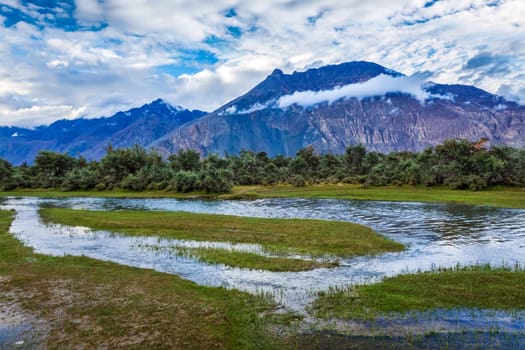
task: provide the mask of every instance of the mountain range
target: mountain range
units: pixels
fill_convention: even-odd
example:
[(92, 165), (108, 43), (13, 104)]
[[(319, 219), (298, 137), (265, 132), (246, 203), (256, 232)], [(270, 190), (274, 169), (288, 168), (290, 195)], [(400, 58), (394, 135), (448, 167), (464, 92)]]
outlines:
[(136, 144), (146, 146), (166, 134), (189, 122), (205, 115), (203, 111), (183, 109), (182, 107), (175, 107), (159, 99), (148, 104), (123, 112), (119, 112), (110, 117), (90, 119), (81, 118), (72, 120), (59, 120), (48, 126), (41, 126), (34, 129), (29, 129), (13, 127), (0, 127), (0, 158), (4, 158), (13, 164), (18, 165), (24, 162), (31, 163), (40, 150), (47, 150), (65, 153), (75, 156), (82, 156), (89, 160), (94, 159), (100, 159), (106, 152), (107, 147), (111, 145), (114, 149), (130, 147)]
[(251, 90), (210, 113), (174, 107), (161, 100), (124, 112), (120, 112), (109, 118), (64, 120), (32, 130), (10, 127), (0, 127), (0, 157), (16, 164), (32, 161), (38, 150), (44, 149), (84, 156), (88, 159), (98, 159), (104, 155), (106, 147), (111, 144), (113, 148), (128, 147), (136, 144), (155, 149), (165, 156), (183, 149), (196, 149), (202, 154), (233, 154), (243, 150), (263, 151), (271, 156), (280, 155), (293, 156), (299, 149), (311, 145), (320, 153), (342, 153), (348, 145), (363, 144), (368, 149), (382, 152), (399, 151), (417, 151), (441, 143), (448, 138), (462, 138), (475, 140), (485, 137), (493, 144), (503, 144), (520, 148), (525, 148), (525, 107), (472, 86), (435, 84), (416, 76), (409, 77), (374, 63), (360, 61), (333, 65), (287, 74), (277, 69)]

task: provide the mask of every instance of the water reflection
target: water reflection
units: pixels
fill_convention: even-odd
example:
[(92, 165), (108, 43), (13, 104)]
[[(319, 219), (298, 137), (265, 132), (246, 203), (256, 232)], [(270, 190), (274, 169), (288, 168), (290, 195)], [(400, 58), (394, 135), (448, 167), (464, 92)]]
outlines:
[[(376, 202), (311, 199), (268, 199), (252, 201), (197, 201), (166, 199), (116, 199), (94, 198), (43, 199), (31, 198), (10, 198), (3, 200), (2, 206), (17, 209), (17, 215), (10, 230), (20, 239), (42, 253), (54, 255), (84, 255), (99, 259), (176, 274), (200, 284), (234, 288), (250, 292), (271, 294), (286, 306), (300, 310), (314, 297), (316, 292), (334, 286), (342, 286), (355, 283), (368, 283), (387, 276), (420, 270), (428, 270), (436, 266), (449, 267), (459, 264), (525, 264), (525, 210), (518, 210), (443, 204)], [(357, 222), (368, 226), (393, 239), (407, 244), (408, 249), (400, 253), (390, 253), (375, 257), (362, 257), (342, 260), (338, 268), (289, 273), (248, 270), (201, 263), (189, 257), (177, 255), (170, 247), (181, 245), (181, 241), (159, 239), (152, 237), (125, 237), (100, 231), (56, 225), (46, 226), (39, 222), (37, 211), (40, 206), (57, 206), (78, 209), (103, 210), (164, 210), (281, 218), (313, 218)], [(232, 247), (224, 243), (219, 244), (230, 249), (246, 249), (253, 252), (261, 251), (260, 246), (254, 245)], [(156, 245), (160, 249), (142, 249)]]

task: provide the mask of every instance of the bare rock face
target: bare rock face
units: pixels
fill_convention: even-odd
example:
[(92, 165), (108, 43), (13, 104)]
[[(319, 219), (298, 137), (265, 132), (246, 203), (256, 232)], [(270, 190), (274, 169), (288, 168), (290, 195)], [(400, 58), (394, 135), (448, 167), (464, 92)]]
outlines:
[(279, 108), (275, 102), (279, 97), (297, 92), (329, 90), (339, 86), (363, 82), (382, 74), (396, 78), (403, 75), (375, 64), (366, 62), (352, 62), (288, 75), (276, 70), (262, 82), (245, 95), (230, 102), (213, 113), (185, 125), (152, 144), (164, 154), (170, 154), (182, 149), (196, 149), (203, 155), (214, 153), (221, 155), (225, 153), (234, 154), (242, 150), (265, 151), (271, 156), (280, 155), (293, 156), (300, 149), (311, 144), (320, 153), (342, 153), (347, 146), (361, 143), (368, 149), (382, 152), (399, 151), (419, 151), (427, 147), (442, 143), (445, 139), (458, 138), (477, 140), (485, 136), (493, 144), (503, 144), (520, 148), (525, 148), (525, 107), (471, 86), (430, 84), (424, 87), (429, 97), (423, 101), (405, 93), (387, 93), (378, 97), (355, 98), (342, 98), (331, 103), (323, 102), (304, 107), (294, 104), (285, 108)]

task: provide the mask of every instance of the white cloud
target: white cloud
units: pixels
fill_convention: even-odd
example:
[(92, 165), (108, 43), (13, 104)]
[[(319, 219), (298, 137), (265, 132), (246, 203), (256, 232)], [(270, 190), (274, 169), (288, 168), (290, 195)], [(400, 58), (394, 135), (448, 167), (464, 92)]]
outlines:
[(286, 108), (294, 104), (305, 107), (310, 106), (324, 102), (332, 103), (343, 98), (357, 98), (361, 99), (369, 97), (382, 96), (388, 93), (408, 93), (422, 102), (431, 96), (423, 87), (426, 82), (427, 75), (423, 74), (417, 74), (412, 76), (394, 77), (382, 74), (362, 83), (350, 84), (335, 88), (331, 90), (311, 91), (302, 91), (280, 97), (276, 104), (280, 108)]
[(275, 59), (268, 57), (243, 57), (243, 59), (232, 59), (213, 70), (204, 70), (192, 75), (185, 74), (177, 78), (164, 77), (170, 82), (172, 94), (166, 99), (170, 102), (182, 105), (189, 108), (196, 108), (208, 111), (212, 111), (233, 98), (248, 91), (279, 63)]
[(64, 68), (68, 66), (69, 66), (69, 62), (64, 60), (54, 60), (49, 62), (48, 61), (47, 66), (50, 68)]
[(101, 3), (97, 0), (75, 0), (76, 12), (75, 10), (76, 17), (80, 24), (85, 25), (98, 25), (103, 21), (104, 17), (104, 12)]
[[(373, 61), (409, 75), (419, 71), (434, 71), (432, 80), (444, 83), (473, 84), (488, 91), (525, 102), (525, 23), (521, 14), (525, 11), (525, 3), (521, 0), (505, 0), (492, 7), (493, 0), (438, 1), (425, 9), (426, 0), (378, 1), (338, 0), (270, 0), (266, 1), (226, 0), (209, 1), (191, 0), (126, 1), (122, 0), (77, 0), (74, 17), (82, 27), (105, 25), (104, 29), (71, 31), (50, 25), (36, 6), (15, 0), (5, 0), (2, 5), (17, 9), (34, 18), (36, 25), (23, 22), (11, 27), (0, 27), (0, 102), (0, 107), (15, 111), (20, 107), (5, 97), (16, 93), (30, 100), (38, 97), (41, 106), (73, 106), (74, 110), (86, 105), (85, 115), (92, 117), (107, 115), (161, 97), (175, 104), (186, 107), (212, 110), (247, 91), (277, 67), (288, 73), (310, 67), (355, 60)], [(467, 68), (466, 62), (483, 54), (506, 57), (497, 63)], [(214, 63), (199, 63), (199, 50), (211, 51), (218, 60)], [(40, 124), (63, 115), (50, 112), (49, 117), (34, 115), (33, 124)], [(54, 16), (66, 17), (65, 11), (55, 10)], [(170, 66), (177, 68), (174, 72), (165, 71), (163, 67)], [(233, 8), (236, 16), (224, 17)]]
[(231, 115), (237, 115), (248, 114), (268, 108), (274, 108), (275, 106), (276, 101), (274, 100), (270, 100), (264, 103), (256, 103), (251, 106), (247, 109), (238, 110), (236, 105), (233, 105), (220, 112), (219, 115), (224, 115), (222, 114)]
[(35, 105), (27, 108), (21, 108), (16, 110), (12, 110), (0, 107), (0, 117), (3, 125), (13, 125), (30, 128), (35, 126), (34, 120), (40, 120), (44, 123), (50, 123), (59, 119), (74, 119), (82, 116), (87, 107), (83, 106), (79, 108), (75, 108), (72, 106), (65, 105), (55, 106), (49, 106)]

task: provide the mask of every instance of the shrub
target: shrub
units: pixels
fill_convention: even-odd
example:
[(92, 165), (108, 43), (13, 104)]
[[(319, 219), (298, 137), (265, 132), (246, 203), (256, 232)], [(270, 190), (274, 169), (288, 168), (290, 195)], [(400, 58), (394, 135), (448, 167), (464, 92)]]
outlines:
[(291, 177), (290, 182), (293, 186), (298, 187), (303, 187), (306, 185), (306, 181), (304, 177), (300, 175), (296, 174)]
[(200, 185), (198, 176), (195, 172), (182, 170), (182, 171), (177, 172), (174, 178), (173, 183), (173, 188), (178, 192), (185, 193), (193, 191), (200, 190)]
[(233, 187), (233, 183), (231, 179), (231, 174), (229, 170), (223, 169), (210, 169), (201, 175), (201, 183), (202, 189), (209, 193), (226, 193), (230, 192)]

